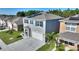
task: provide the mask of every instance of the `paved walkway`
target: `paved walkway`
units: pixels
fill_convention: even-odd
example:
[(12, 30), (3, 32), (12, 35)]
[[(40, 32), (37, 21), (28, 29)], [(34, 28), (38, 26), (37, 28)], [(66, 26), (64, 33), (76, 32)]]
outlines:
[(36, 50), (43, 45), (44, 45), (44, 42), (43, 42), (39, 40), (30, 38), (25, 38), (27, 39), (23, 39), (8, 45), (4, 44), (4, 43), (1, 39), (0, 42), (0, 47), (2, 47), (1, 51), (35, 51)]
[(5, 30), (0, 30), (0, 32), (4, 31), (8, 31), (10, 29), (3, 29)]

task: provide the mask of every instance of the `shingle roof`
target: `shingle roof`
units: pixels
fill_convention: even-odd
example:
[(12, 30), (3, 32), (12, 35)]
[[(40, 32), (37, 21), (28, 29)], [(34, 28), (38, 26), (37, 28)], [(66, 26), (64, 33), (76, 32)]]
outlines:
[(77, 42), (79, 43), (79, 33), (66, 32), (62, 33), (61, 32), (59, 37), (64, 38), (70, 41)]
[(41, 13), (41, 14), (33, 16), (34, 17), (25, 17), (27, 18), (31, 18), (36, 20), (40, 19), (41, 20), (48, 20), (57, 19), (61, 19), (62, 17), (52, 14), (44, 12)]
[(59, 20), (62, 21), (75, 23), (79, 23), (79, 14), (73, 16), (66, 18), (64, 18), (63, 20)]
[(23, 17), (18, 17), (17, 20), (13, 21), (18, 25), (23, 25)]
[(79, 23), (79, 20), (69, 20), (69, 17), (62, 20), (58, 20), (60, 21), (72, 23)]
[(79, 14), (72, 16), (68, 19), (71, 20), (79, 20)]
[(15, 17), (16, 19), (16, 16), (10, 17), (12, 16), (5, 16), (7, 17), (3, 16), (0, 16), (0, 19), (3, 20), (8, 21), (6, 20), (12, 21)]
[(22, 25), (23, 23), (23, 21), (22, 17), (16, 17), (18, 16), (10, 17), (5, 17), (1, 16), (0, 19), (6, 21), (14, 22), (19, 25)]

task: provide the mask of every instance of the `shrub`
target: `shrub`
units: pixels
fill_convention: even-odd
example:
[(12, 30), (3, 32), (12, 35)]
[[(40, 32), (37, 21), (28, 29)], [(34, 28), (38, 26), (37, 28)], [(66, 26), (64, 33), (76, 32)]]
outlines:
[(61, 43), (57, 48), (56, 46), (56, 51), (64, 51), (65, 49), (65, 47), (63, 43)]
[(67, 50), (70, 51), (75, 51), (73, 49), (69, 49), (71, 50)]
[(23, 37), (20, 35), (18, 36), (16, 37), (18, 38)]
[(9, 30), (7, 31), (5, 32), (11, 34), (12, 34), (14, 30)]

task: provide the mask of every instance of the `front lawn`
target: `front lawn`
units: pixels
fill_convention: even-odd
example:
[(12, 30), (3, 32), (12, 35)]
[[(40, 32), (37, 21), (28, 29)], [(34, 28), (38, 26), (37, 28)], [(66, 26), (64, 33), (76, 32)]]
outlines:
[(9, 31), (3, 31), (5, 32), (0, 32), (0, 40), (1, 38), (3, 42), (8, 45), (9, 44), (17, 41), (22, 39), (22, 35), (21, 37), (20, 32), (16, 31), (11, 31), (13, 32)]
[(54, 42), (50, 42), (48, 45), (47, 43), (38, 49), (37, 51), (50, 51), (55, 47), (55, 43)]

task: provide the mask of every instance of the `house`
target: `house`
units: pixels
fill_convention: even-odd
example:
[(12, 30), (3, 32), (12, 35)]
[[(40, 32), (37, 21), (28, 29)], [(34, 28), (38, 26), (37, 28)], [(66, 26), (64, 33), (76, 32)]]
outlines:
[(12, 29), (17, 30), (15, 31), (21, 30), (22, 32), (23, 28), (23, 18), (22, 20), (23, 17), (11, 16), (0, 16), (0, 28), (3, 27), (11, 30)]
[(5, 17), (1, 16), (3, 17), (0, 17), (0, 29), (5, 29), (6, 27)]
[(43, 12), (36, 14), (23, 18), (23, 22), (24, 32), (24, 36), (29, 38), (30, 37), (41, 40), (41, 41), (45, 42), (46, 41), (45, 37), (46, 33), (57, 32), (59, 32), (59, 21), (62, 17), (52, 14), (44, 12)]
[(22, 28), (23, 26), (23, 21), (22, 17), (11, 17), (7, 19), (7, 25), (8, 29), (12, 29), (16, 30), (16, 31), (24, 29)]
[(23, 17), (17, 17), (17, 19), (13, 21), (14, 29), (16, 29), (18, 31), (23, 31)]
[(70, 49), (77, 50), (79, 50), (79, 14), (77, 15), (66, 18), (62, 20), (60, 20), (60, 31), (59, 42), (61, 43), (65, 43), (65, 46)]

